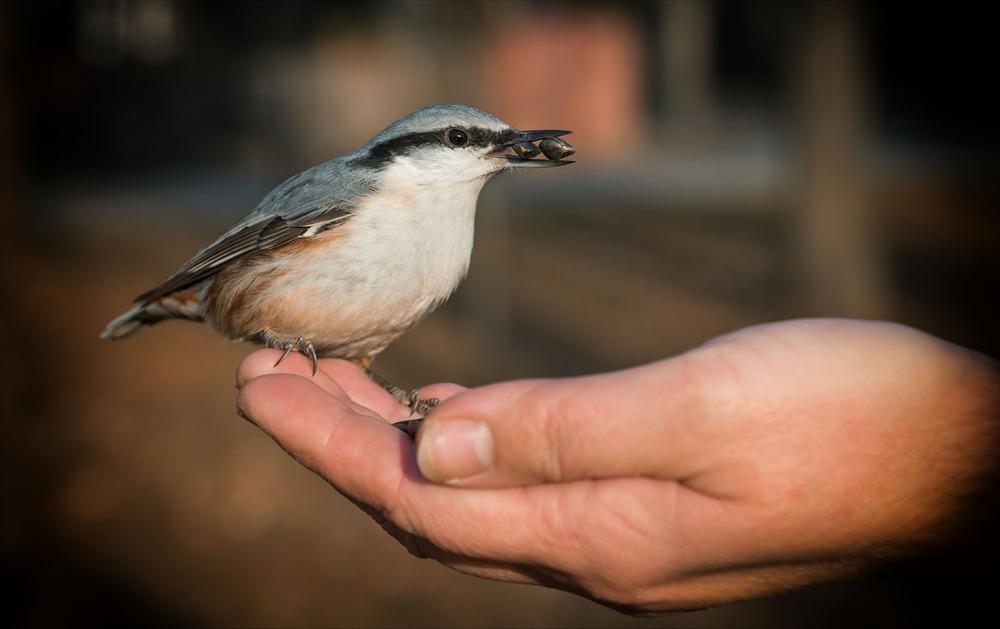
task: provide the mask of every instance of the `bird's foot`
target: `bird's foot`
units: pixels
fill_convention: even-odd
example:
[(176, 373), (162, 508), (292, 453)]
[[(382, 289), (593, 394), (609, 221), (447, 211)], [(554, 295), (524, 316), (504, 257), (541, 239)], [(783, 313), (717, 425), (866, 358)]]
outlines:
[(300, 337), (292, 339), (274, 336), (267, 332), (261, 332), (260, 337), (266, 347), (276, 349), (281, 349), (285, 351), (273, 366), (276, 367), (293, 351), (297, 351), (303, 354), (311, 360), (312, 364), (312, 375), (316, 376), (318, 365), (318, 361), (316, 352), (312, 342), (307, 339)]
[(406, 391), (392, 384), (368, 368), (364, 366), (365, 373), (371, 380), (389, 393), (401, 404), (411, 409), (411, 415), (419, 415), (419, 417), (394, 423), (393, 425), (414, 438), (418, 428), (423, 418), (436, 406), (441, 402), (438, 398), (421, 398), (418, 390)]
[(415, 439), (417, 431), (424, 417), (436, 406), (440, 403), (439, 398), (419, 398), (419, 390), (412, 390), (409, 394), (405, 394), (406, 400), (400, 402), (411, 408), (411, 415), (419, 413), (420, 417), (394, 423), (393, 425)]
[(439, 398), (420, 398), (419, 391), (415, 389), (407, 393), (403, 393), (401, 390), (397, 389), (404, 399), (394, 393), (394, 397), (404, 405), (411, 409), (411, 415), (419, 415), (422, 417), (426, 416), (430, 411), (440, 403)]

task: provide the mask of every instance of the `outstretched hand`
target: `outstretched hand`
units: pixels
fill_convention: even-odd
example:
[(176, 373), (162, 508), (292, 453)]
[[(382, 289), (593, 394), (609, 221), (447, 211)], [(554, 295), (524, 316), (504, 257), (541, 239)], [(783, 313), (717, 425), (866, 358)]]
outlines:
[(520, 380), (471, 389), (445, 384), (424, 387), (420, 395), (443, 400), (424, 422), (415, 443), (388, 423), (409, 418), (409, 411), (346, 361), (322, 360), (314, 378), (308, 360), (293, 355), (275, 369), (276, 350), (258, 350), (243, 361), (237, 373), (240, 412), (268, 433), (288, 452), (368, 512), (413, 554), (433, 558), (459, 571), (500, 580), (540, 584), (570, 590), (631, 613), (693, 609), (755, 597), (862, 573), (888, 559), (910, 556), (944, 540), (965, 511), (964, 499), (996, 468), (1000, 438), (997, 366), (987, 358), (900, 325), (846, 320), (803, 320), (759, 326), (723, 336), (680, 356), (624, 371), (577, 378)]

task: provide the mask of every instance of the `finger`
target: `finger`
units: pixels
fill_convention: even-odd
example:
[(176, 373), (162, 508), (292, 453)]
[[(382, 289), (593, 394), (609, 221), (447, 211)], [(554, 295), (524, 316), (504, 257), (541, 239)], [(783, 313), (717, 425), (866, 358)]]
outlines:
[(315, 383), (327, 390), (331, 384), (331, 379), (328, 372), (330, 360), (322, 360), (318, 363), (324, 368), (313, 375), (312, 363), (310, 359), (301, 353), (293, 352), (282, 358), (284, 351), (275, 349), (259, 349), (246, 356), (237, 368), (236, 377), (237, 388), (241, 388), (245, 383), (254, 378), (265, 375), (282, 374), (291, 374), (314, 379)]
[(275, 440), (298, 461), (330, 481), (340, 490), (359, 501), (381, 510), (387, 505), (404, 475), (420, 479), (414, 461), (412, 441), (400, 431), (387, 425), (383, 420), (368, 414), (345, 398), (327, 392), (310, 378), (287, 374), (274, 374), (257, 377), (245, 383), (239, 394), (237, 403), (241, 413)]
[(349, 361), (330, 359), (324, 359), (319, 362), (320, 370), (324, 372), (340, 386), (354, 402), (372, 410), (381, 416), (392, 422), (408, 419), (412, 416), (410, 409), (403, 405), (384, 389), (373, 381), (359, 368)]
[(436, 398), (443, 401), (463, 392), (468, 390), (467, 388), (457, 384), (449, 383), (439, 383), (437, 384), (427, 385), (419, 389), (421, 399)]
[(392, 421), (397, 421), (408, 418), (409, 410), (402, 406), (383, 389), (370, 380), (359, 368), (349, 361), (334, 359), (319, 359), (317, 372), (313, 374), (311, 361), (305, 356), (299, 353), (288, 354), (279, 364), (275, 364), (282, 355), (282, 351), (274, 349), (262, 349), (251, 353), (238, 365), (236, 377), (237, 388), (242, 388), (248, 381), (263, 375), (286, 374), (296, 375), (308, 379), (325, 391), (337, 396), (349, 396), (352, 401), (373, 411), (380, 416)]
[(697, 423), (702, 413), (698, 392), (681, 360), (675, 359), (620, 372), (582, 378), (509, 382), (460, 393), (442, 403), (425, 421), (418, 436), (418, 460), (422, 473), (431, 481), (482, 487), (498, 487), (630, 476), (678, 479), (697, 472), (697, 451), (692, 449), (700, 432)]
[[(478, 567), (484, 574), (491, 570), (502, 570), (535, 558), (534, 548), (538, 546), (537, 508), (552, 499), (523, 500), (519, 489), (484, 492), (480, 490), (457, 490), (426, 482), (417, 469), (413, 443), (403, 433), (354, 409), (307, 378), (288, 374), (260, 375), (246, 383), (238, 396), (238, 405), (244, 415), (279, 443), (287, 452), (368, 511), (378, 521), (388, 521), (400, 530), (392, 533), (395, 537), (428, 540), (423, 552), (460, 565), (459, 556), (484, 561)], [(463, 563), (469, 571), (478, 564), (474, 560)]]
[[(586, 530), (581, 524), (589, 517), (595, 490), (586, 484), (560, 485), (492, 490), (451, 488), (427, 482), (420, 474), (415, 461), (415, 446), (402, 432), (354, 409), (307, 378), (286, 374), (260, 376), (247, 382), (240, 393), (238, 403), (244, 415), (277, 441), (286, 451), (354, 501), (366, 505), (403, 532), (427, 541), (421, 551), (463, 570), (485, 575), (528, 578), (532, 571), (522, 572), (518, 567), (544, 565), (570, 573), (575, 555), (551, 540), (552, 532), (538, 525), (557, 503), (563, 507), (558, 518), (574, 531)], [(602, 501), (629, 494), (611, 486)], [(558, 534), (563, 546), (575, 545), (573, 536)]]

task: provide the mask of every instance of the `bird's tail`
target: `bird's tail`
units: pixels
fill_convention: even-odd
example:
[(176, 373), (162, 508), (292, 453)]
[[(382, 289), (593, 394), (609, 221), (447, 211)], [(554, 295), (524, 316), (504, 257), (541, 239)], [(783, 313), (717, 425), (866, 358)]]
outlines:
[(184, 319), (198, 321), (203, 321), (203, 311), (200, 296), (194, 292), (178, 292), (154, 300), (150, 302), (142, 302), (110, 322), (99, 336), (104, 339), (117, 340), (125, 338), (144, 328), (168, 319)]
[(110, 322), (100, 335), (100, 338), (112, 340), (119, 340), (127, 337), (155, 322), (145, 322), (145, 305), (139, 305), (124, 313)]

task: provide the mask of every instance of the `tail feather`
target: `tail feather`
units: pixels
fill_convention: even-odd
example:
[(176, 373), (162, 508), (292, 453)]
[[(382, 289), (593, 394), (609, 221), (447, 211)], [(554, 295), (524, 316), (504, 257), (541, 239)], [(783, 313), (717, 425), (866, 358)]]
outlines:
[(113, 340), (117, 340), (125, 338), (133, 334), (142, 328), (151, 325), (157, 321), (155, 320), (151, 321), (145, 310), (146, 306), (144, 304), (135, 307), (119, 316), (109, 323), (100, 335), (100, 338)]
[(184, 319), (196, 321), (203, 321), (203, 308), (200, 294), (196, 291), (184, 291), (171, 294), (150, 302), (141, 302), (131, 309), (111, 321), (100, 335), (103, 339), (117, 340), (125, 338), (137, 332), (143, 328), (148, 327), (167, 319)]

